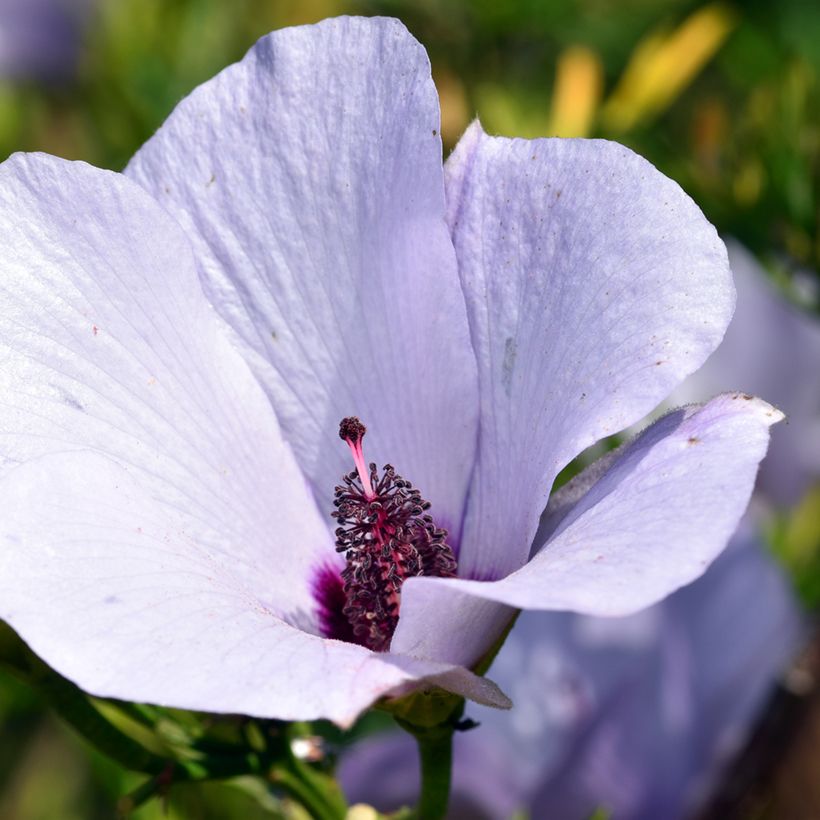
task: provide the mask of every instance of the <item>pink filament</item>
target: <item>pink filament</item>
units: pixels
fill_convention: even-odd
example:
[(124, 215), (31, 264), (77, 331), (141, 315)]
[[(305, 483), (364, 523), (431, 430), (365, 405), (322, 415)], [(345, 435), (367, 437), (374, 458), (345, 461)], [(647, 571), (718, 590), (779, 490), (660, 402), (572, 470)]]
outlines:
[(376, 496), (371, 483), (368, 469), (363, 455), (362, 440), (361, 438), (356, 441), (346, 437), (346, 441), (351, 450), (355, 466), (357, 470), (366, 498), (370, 501)]

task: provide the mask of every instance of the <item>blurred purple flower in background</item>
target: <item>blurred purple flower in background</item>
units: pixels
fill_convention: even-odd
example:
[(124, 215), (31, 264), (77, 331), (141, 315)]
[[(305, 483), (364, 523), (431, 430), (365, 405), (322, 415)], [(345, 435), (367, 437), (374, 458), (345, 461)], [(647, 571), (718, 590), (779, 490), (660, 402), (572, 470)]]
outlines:
[(62, 80), (72, 73), (79, 55), (83, 33), (95, 5), (95, 0), (0, 0), (0, 77), (13, 80), (32, 79), (51, 82)]
[[(467, 713), (483, 725), (456, 738), (452, 816), (506, 818), (517, 808), (531, 809), (532, 816), (582, 820), (604, 806), (616, 820), (647, 820), (688, 816), (708, 799), (729, 761), (743, 746), (776, 681), (805, 636), (805, 624), (791, 588), (766, 551), (760, 533), (762, 511), (773, 501), (797, 500), (820, 475), (820, 453), (809, 445), (820, 421), (820, 323), (788, 304), (774, 289), (755, 259), (737, 243), (729, 242), (730, 260), (738, 290), (737, 309), (724, 341), (710, 360), (675, 393), (672, 400), (690, 401), (740, 383), (762, 391), (787, 413), (788, 425), (780, 425), (758, 480), (754, 509), (748, 513), (728, 548), (703, 578), (657, 605), (627, 618), (604, 619), (565, 614), (522, 613), (490, 672), (515, 702), (507, 715), (472, 706)], [(385, 810), (413, 802), (418, 779), (415, 749), (400, 733), (374, 738), (353, 747), (341, 762), (340, 779), (350, 797)]]
[(695, 401), (728, 389), (741, 389), (766, 397), (786, 414), (786, 421), (773, 429), (769, 452), (762, 463), (756, 486), (756, 493), (777, 506), (795, 505), (811, 483), (820, 481), (820, 321), (791, 304), (778, 293), (753, 256), (734, 240), (728, 244), (737, 293), (736, 311), (723, 342), (703, 367), (674, 392), (671, 401), (677, 404)]
[[(508, 704), (498, 688), (470, 671), (501, 635), (516, 607), (625, 616), (698, 577), (724, 547), (745, 508), (777, 411), (761, 400), (735, 392), (670, 414), (552, 498), (543, 527), (538, 523), (555, 476), (586, 447), (644, 417), (717, 347), (735, 301), (724, 247), (699, 210), (678, 186), (624, 147), (603, 141), (499, 139), (473, 125), (442, 169), (438, 103), (425, 52), (397, 20), (343, 18), (264, 37), (247, 56), (187, 97), (121, 175), (40, 155), (15, 156), (0, 168), (0, 209), (5, 247), (0, 315), (0, 491), (4, 500), (0, 560), (0, 613), (47, 662), (91, 693), (191, 708), (294, 719), (324, 717), (346, 724), (379, 697), (430, 683), (491, 705)], [(367, 453), (396, 467), (420, 489), (459, 560), (458, 578), (434, 577), (391, 557), (413, 546), (389, 519), (364, 535), (388, 539), (373, 560), (394, 560), (385, 577), (403, 579), (400, 619), (384, 653), (350, 641), (349, 597), (331, 523), (335, 489), (353, 467), (337, 436), (339, 420), (355, 412), (369, 425)], [(397, 606), (398, 592), (385, 589), (374, 605)], [(426, 528), (420, 502), (413, 533)], [(362, 477), (362, 505), (374, 499)]]

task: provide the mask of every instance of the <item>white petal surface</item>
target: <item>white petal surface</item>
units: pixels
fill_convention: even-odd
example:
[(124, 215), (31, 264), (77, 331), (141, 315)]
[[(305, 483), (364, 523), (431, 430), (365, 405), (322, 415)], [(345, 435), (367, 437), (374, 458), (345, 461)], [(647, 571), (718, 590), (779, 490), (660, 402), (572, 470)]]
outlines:
[[(247, 575), (224, 561), (223, 551), (232, 546), (226, 534), (179, 509), (161, 505), (140, 485), (141, 476), (98, 455), (72, 453), (45, 457), (17, 468), (0, 485), (5, 507), (0, 537), (0, 615), (15, 627), (34, 650), (62, 673), (93, 694), (181, 707), (289, 719), (330, 718), (345, 726), (382, 694), (425, 679), (485, 703), (509, 704), (494, 684), (455, 667), (387, 654), (377, 654), (358, 646), (309, 635), (282, 621)], [(271, 577), (262, 565), (260, 575)]]
[(318, 561), (334, 559), (332, 539), (287, 445), (282, 440), (273, 411), (243, 360), (228, 343), (201, 292), (191, 251), (179, 226), (136, 184), (117, 174), (41, 155), (18, 155), (0, 167), (0, 228), (4, 249), (0, 290), (0, 474), (13, 476), (18, 465), (54, 452), (96, 451), (129, 468), (158, 503), (179, 509), (220, 531), (225, 541), (219, 561), (243, 574), (278, 612), (309, 614), (313, 606), (309, 578)]
[(330, 510), (333, 486), (352, 464), (337, 435), (340, 418), (356, 414), (369, 427), (365, 456), (380, 464), (390, 462), (431, 500), (436, 520), (457, 536), (475, 447), (477, 415), (476, 373), (454, 253), (445, 222), (438, 104), (425, 51), (397, 20), (341, 18), (312, 26), (278, 31), (262, 39), (240, 63), (227, 69), (184, 100), (153, 139), (140, 150), (125, 171), (155, 195), (188, 229), (200, 260), (206, 291), (268, 394), (321, 507)]
[(623, 146), (598, 140), (512, 140), (487, 137), (476, 123), (467, 132), (447, 164), (448, 215), (467, 303), (471, 334), (479, 365), (481, 414), (478, 463), (469, 499), (461, 561), (462, 574), (494, 580), (523, 565), (553, 481), (558, 471), (589, 445), (630, 425), (655, 407), (681, 379), (698, 367), (719, 342), (733, 311), (733, 291), (724, 248), (711, 225), (678, 186)]
[[(425, 603), (422, 612), (414, 612), (415, 630), (433, 630), (437, 612), (448, 607), (446, 598), (455, 590), (524, 609), (567, 610), (596, 615), (625, 615), (646, 607), (700, 576), (729, 540), (749, 500), (759, 462), (765, 455), (770, 424), (782, 419), (782, 414), (762, 400), (741, 394), (722, 395), (701, 408), (691, 407), (669, 413), (632, 442), (570, 509), (563, 512), (554, 533), (525, 567), (496, 582), (425, 578), (407, 580), (402, 591), (402, 614), (417, 606), (416, 596)], [(441, 586), (440, 601), (435, 602), (423, 586)], [(469, 605), (460, 608), (460, 617), (469, 621)], [(477, 612), (485, 610), (484, 600), (472, 605)]]
[(503, 634), (515, 613), (515, 609), (492, 600), (483, 599), (462, 591), (423, 584), (413, 588), (412, 598), (403, 595), (409, 588), (406, 581), (403, 591), (399, 622), (392, 639), (390, 648), (393, 652), (445, 662), (456, 663), (467, 668), (473, 668)]

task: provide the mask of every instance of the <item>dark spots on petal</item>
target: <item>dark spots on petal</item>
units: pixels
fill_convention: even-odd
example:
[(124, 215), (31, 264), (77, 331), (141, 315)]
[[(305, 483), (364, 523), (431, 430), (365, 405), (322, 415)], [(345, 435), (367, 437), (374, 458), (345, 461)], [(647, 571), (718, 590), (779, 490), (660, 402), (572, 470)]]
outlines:
[(215, 183), (216, 179), (215, 174), (212, 173), (212, 174), (208, 182), (207, 182), (205, 187), (210, 187)]
[(91, 330), (92, 328), (92, 333), (95, 337), (96, 336), (98, 335), (99, 329), (97, 325), (93, 324)]
[(438, 132), (437, 129), (433, 129), (432, 131), (432, 135), (435, 137), (438, 136)]
[(694, 445), (700, 443), (701, 439), (699, 437), (695, 436), (691, 436), (687, 439), (687, 443), (690, 445)]
[(79, 401), (73, 396), (69, 394), (65, 394), (63, 398), (65, 405), (81, 412), (85, 412), (85, 409), (81, 402)]
[(278, 335), (275, 330), (271, 330), (270, 334), (271, 338), (274, 342), (278, 340)]
[(345, 641), (351, 643), (361, 643), (355, 636), (353, 629), (343, 611), (346, 601), (346, 597), (343, 583), (339, 569), (326, 563), (315, 574), (310, 587), (317, 605), (316, 612), (320, 634), (324, 637)]
[(517, 356), (517, 343), (514, 338), (508, 337), (505, 342), (505, 347), (504, 356), (502, 364), (502, 383), (505, 393), (509, 398), (511, 391), (512, 378)]

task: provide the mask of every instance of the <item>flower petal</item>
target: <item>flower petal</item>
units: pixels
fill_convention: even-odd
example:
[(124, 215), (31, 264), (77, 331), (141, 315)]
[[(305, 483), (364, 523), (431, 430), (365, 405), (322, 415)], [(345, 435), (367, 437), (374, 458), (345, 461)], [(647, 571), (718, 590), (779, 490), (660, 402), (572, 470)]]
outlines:
[(149, 491), (157, 504), (179, 509), (220, 531), (228, 543), (220, 560), (263, 585), (277, 613), (309, 613), (313, 603), (308, 580), (318, 561), (336, 560), (332, 538), (286, 443), (282, 440), (274, 413), (244, 361), (226, 340), (203, 295), (188, 242), (179, 226), (137, 185), (120, 175), (42, 155), (19, 155), (0, 166), (0, 210), (4, 252), (0, 302), (0, 472), (14, 476), (19, 465), (56, 452), (98, 451), (129, 470)]
[(321, 507), (330, 510), (334, 484), (352, 465), (337, 435), (340, 418), (356, 414), (370, 428), (365, 455), (380, 464), (389, 461), (430, 499), (438, 523), (458, 532), (476, 442), (477, 396), (475, 365), (451, 241), (445, 223), (438, 104), (425, 51), (397, 20), (342, 18), (312, 26), (278, 31), (262, 39), (241, 63), (230, 67), (184, 100), (153, 139), (140, 150), (125, 171), (157, 197), (187, 227), (196, 250), (207, 295), (234, 332), (235, 341), (265, 388)]
[[(400, 616), (390, 647), (392, 652), (443, 662), (454, 663), (467, 668), (474, 668), (504, 633), (515, 614), (514, 608), (455, 589), (444, 590), (436, 585), (419, 584), (413, 579), (411, 594), (409, 578), (403, 586)], [(435, 624), (447, 624), (447, 629), (435, 628)]]
[(681, 379), (698, 367), (719, 342), (732, 314), (733, 292), (724, 247), (701, 212), (676, 184), (623, 146), (599, 140), (512, 140), (488, 137), (474, 123), (447, 163), (448, 214), (468, 309), (471, 334), (478, 361), (481, 404), (479, 454), (469, 500), (461, 562), (462, 574), (494, 580), (523, 565), (554, 477), (573, 457), (601, 438), (620, 431), (652, 410)]
[[(763, 401), (744, 394), (726, 394), (701, 407), (684, 408), (666, 415), (629, 444), (587, 491), (553, 523), (552, 534), (525, 567), (496, 582), (425, 578), (407, 580), (402, 591), (402, 615), (417, 606), (415, 598), (423, 585), (441, 585), (440, 602), (435, 604), (427, 592), (424, 612), (412, 613), (418, 630), (424, 618), (431, 630), (440, 608), (448, 608), (446, 598), (456, 590), (524, 609), (567, 610), (598, 615), (625, 615), (652, 604), (702, 574), (730, 538), (749, 500), (759, 462), (766, 452), (769, 425), (783, 418), (781, 413)], [(464, 604), (458, 617), (468, 623), (471, 607)]]
[[(142, 476), (94, 453), (69, 453), (48, 456), (18, 467), (0, 483), (5, 510), (0, 530), (0, 613), (40, 655), (63, 674), (93, 694), (178, 707), (291, 719), (330, 718), (345, 726), (381, 695), (428, 681), (489, 704), (510, 704), (494, 685), (460, 668), (387, 654), (377, 654), (356, 645), (321, 638), (302, 631), (278, 617), (265, 581), (276, 583), (276, 569), (260, 564), (255, 575), (230, 561), (231, 535), (178, 508), (161, 504), (141, 484)], [(285, 528), (269, 533), (274, 542), (288, 536)]]

